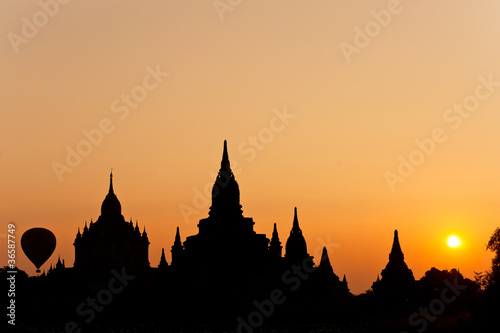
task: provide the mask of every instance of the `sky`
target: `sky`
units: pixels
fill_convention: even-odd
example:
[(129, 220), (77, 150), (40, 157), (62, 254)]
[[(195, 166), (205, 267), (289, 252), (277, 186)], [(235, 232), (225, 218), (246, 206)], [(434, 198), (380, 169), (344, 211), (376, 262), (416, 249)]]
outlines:
[[(394, 232), (397, 228), (406, 262), (418, 280), (432, 267), (443, 269), (458, 268), (467, 278), (490, 267), (492, 255), (486, 251), (486, 242), (499, 225), (500, 115), (500, 22), (498, 1), (391, 1), (206, 0), (202, 1), (58, 0), (23, 1), (5, 0), (0, 3), (0, 173), (1, 262), (7, 262), (7, 224), (16, 224), (18, 266), (33, 276), (36, 270), (22, 252), (19, 241), (23, 232), (36, 226), (52, 230), (57, 238), (57, 248), (42, 269), (46, 269), (60, 257), (71, 267), (74, 260), (74, 241), (78, 228), (98, 218), (113, 167), (115, 192), (121, 203), (123, 216), (146, 228), (150, 242), (149, 259), (152, 266), (157, 266), (164, 247), (168, 263), (177, 225), (183, 238), (197, 233), (197, 221), (208, 216), (210, 190), (220, 165), (223, 143), (227, 139), (230, 161), (239, 184), (244, 215), (255, 220), (255, 231), (270, 236), (275, 222), (284, 246), (292, 225), (294, 206), (311, 255), (317, 260), (326, 245), (335, 274), (346, 275), (351, 291), (358, 294), (369, 289), (388, 261)], [(449, 248), (445, 239), (454, 233), (462, 239), (461, 247)]]

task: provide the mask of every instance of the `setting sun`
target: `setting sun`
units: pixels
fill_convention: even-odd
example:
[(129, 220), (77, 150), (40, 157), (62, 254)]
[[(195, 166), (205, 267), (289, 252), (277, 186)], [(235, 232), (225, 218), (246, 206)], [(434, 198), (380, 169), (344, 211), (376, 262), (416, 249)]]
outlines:
[(460, 245), (460, 239), (458, 237), (454, 236), (450, 236), (447, 240), (447, 245), (453, 248), (454, 248)]

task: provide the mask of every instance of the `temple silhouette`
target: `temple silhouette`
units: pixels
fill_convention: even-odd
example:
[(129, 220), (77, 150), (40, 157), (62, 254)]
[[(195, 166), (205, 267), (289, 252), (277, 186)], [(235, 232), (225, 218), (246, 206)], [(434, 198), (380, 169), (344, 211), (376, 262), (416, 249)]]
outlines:
[[(212, 204), (209, 209), (208, 217), (200, 220), (198, 226), (199, 230), (198, 234), (187, 237), (183, 244), (183, 249), (179, 244), (178, 238), (172, 249), (173, 258), (172, 265), (177, 266), (182, 265), (186, 268), (194, 268), (199, 272), (207, 274), (207, 270), (220, 272), (220, 275), (225, 275), (231, 272), (244, 273), (249, 274), (254, 271), (261, 269), (270, 264), (271, 252), (268, 247), (269, 241), (265, 234), (257, 234), (253, 228), (255, 223), (252, 218), (243, 216), (242, 206), (240, 204), (240, 193), (238, 184), (230, 167), (226, 141), (224, 141), (224, 149), (220, 169), (212, 189)], [(214, 260), (214, 258), (225, 258), (222, 260)]]
[[(296, 206), (291, 219), (290, 231), (284, 247), (278, 233), (278, 226), (275, 222), (270, 238), (255, 232), (253, 219), (243, 215), (239, 186), (231, 169), (227, 145), (224, 140), (221, 164), (212, 189), (212, 201), (207, 217), (199, 221), (197, 234), (188, 236), (182, 242), (181, 231), (178, 226), (171, 250), (171, 263), (167, 262), (164, 247), (157, 267), (151, 267), (148, 257), (149, 242), (145, 225), (141, 233), (137, 220), (134, 226), (132, 220), (127, 222), (121, 212), (121, 204), (113, 189), (113, 173), (110, 174), (108, 193), (102, 203), (100, 215), (95, 222), (91, 218), (90, 225), (85, 222), (82, 233), (79, 226), (74, 242), (75, 260), (72, 269), (59, 262), (48, 271), (51, 276), (77, 276), (80, 282), (88, 285), (91, 292), (103, 287), (110, 276), (110, 271), (124, 269), (131, 274), (139, 275), (142, 284), (154, 286), (158, 295), (168, 295), (171, 303), (188, 307), (204, 319), (218, 317), (222, 312), (224, 319), (233, 316), (257, 299), (268, 297), (270, 291), (278, 287), (287, 289), (282, 276), (285, 271), (294, 267), (304, 267), (315, 271), (310, 280), (302, 286), (302, 292), (294, 295), (295, 301), (289, 301), (288, 308), (301, 308), (305, 303), (310, 310), (319, 299), (328, 304), (330, 298), (346, 300), (350, 294), (345, 275), (342, 282), (334, 272), (325, 247), (317, 267), (307, 250), (307, 244), (300, 227)], [(165, 303), (165, 309), (175, 313), (176, 309)], [(186, 299), (192, 300), (187, 305)]]
[[(419, 285), (405, 261), (396, 229), (388, 263), (370, 289), (361, 296), (351, 295), (345, 273), (341, 278), (334, 271), (326, 247), (315, 261), (308, 253), (307, 243), (300, 227), (297, 206), (284, 226), (275, 222), (269, 237), (255, 232), (253, 219), (243, 215), (239, 186), (231, 169), (227, 144), (224, 140), (221, 164), (212, 189), (212, 201), (207, 217), (199, 220), (197, 234), (187, 236), (183, 242), (179, 225), (171, 243), (166, 240), (157, 266), (149, 262), (149, 241), (145, 226), (140, 229), (138, 222), (126, 221), (121, 212), (121, 205), (114, 191), (111, 172), (108, 192), (103, 200), (99, 217), (89, 224), (85, 221), (82, 230), (78, 227), (74, 242), (75, 256), (73, 267), (68, 267), (60, 257), (55, 265), (51, 265), (48, 274), (39, 276), (19, 298), (25, 301), (30, 320), (38, 323), (48, 318), (61, 322), (71, 318), (82, 331), (94, 332), (97, 326), (127, 323), (136, 324), (153, 323), (160, 326), (159, 331), (166, 331), (163, 326), (216, 324), (228, 331), (251, 332), (264, 325), (295, 325), (313, 322), (351, 323), (360, 320), (376, 323), (382, 318), (390, 318), (396, 314), (403, 317), (424, 299), (428, 303), (435, 292), (435, 276), (460, 277), (462, 282), (471, 286), (464, 303), (474, 299), (478, 287), (455, 271), (450, 272), (433, 269)], [(281, 242), (278, 230), (290, 228), (286, 242)], [(115, 295), (110, 292), (117, 289), (113, 282), (125, 281), (124, 287)], [(170, 263), (166, 259), (165, 248), (170, 249), (172, 259)], [(95, 304), (84, 304), (90, 299), (94, 299)]]
[(141, 234), (137, 221), (134, 229), (132, 221), (126, 222), (121, 212), (121, 205), (113, 189), (113, 176), (111, 172), (110, 177), (109, 190), (101, 206), (101, 214), (94, 224), (92, 219), (88, 228), (86, 222), (81, 234), (79, 228), (74, 242), (75, 252), (75, 256), (74, 269), (80, 273), (85, 274), (90, 274), (102, 272), (108, 272), (113, 269), (118, 269), (125, 267), (132, 272), (138, 272), (150, 267), (148, 256), (149, 242), (145, 228)]
[[(212, 189), (212, 204), (209, 209), (208, 217), (200, 220), (198, 225), (199, 233), (188, 237), (182, 243), (179, 227), (177, 227), (175, 239), (171, 248), (172, 262), (168, 265), (163, 248), (159, 268), (175, 271), (179, 273), (183, 272), (227, 276), (231, 274), (246, 274), (253, 275), (257, 272), (269, 271), (285, 265), (299, 264), (307, 258), (312, 259), (307, 252), (307, 245), (299, 225), (296, 207), (295, 209), (290, 234), (286, 242), (286, 253), (282, 255), (282, 247), (275, 222), (271, 240), (264, 234), (257, 234), (254, 230), (255, 223), (252, 218), (243, 216), (239, 187), (231, 169), (226, 140), (224, 142), (221, 166)], [(113, 189), (113, 176), (111, 172), (108, 192), (101, 206), (101, 213), (96, 222), (91, 221), (88, 227), (86, 221), (82, 232), (78, 229), (74, 243), (75, 251), (74, 270), (82, 274), (104, 272), (124, 267), (133, 272), (146, 271), (150, 266), (148, 255), (149, 242), (145, 226), (141, 234), (137, 221), (135, 227), (131, 219), (128, 223), (121, 213), (121, 205)]]
[(376, 295), (392, 301), (400, 299), (403, 300), (407, 300), (413, 297), (416, 290), (416, 282), (411, 269), (410, 270), (404, 260), (404, 255), (400, 245), (398, 232), (397, 229), (394, 233), (394, 239), (392, 249), (389, 255), (389, 261), (381, 273), (382, 279), (377, 278), (377, 281), (373, 283), (372, 288), (375, 294)]

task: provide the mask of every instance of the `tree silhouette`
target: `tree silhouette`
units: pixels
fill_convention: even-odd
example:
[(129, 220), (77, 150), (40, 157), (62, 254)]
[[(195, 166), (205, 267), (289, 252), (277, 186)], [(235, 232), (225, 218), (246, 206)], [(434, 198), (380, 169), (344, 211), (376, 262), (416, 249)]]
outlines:
[(495, 257), (492, 260), (492, 264), (491, 271), (486, 274), (486, 284), (487, 290), (494, 294), (499, 294), (500, 282), (500, 228), (497, 228), (491, 237), (488, 243), (486, 248), (491, 251), (495, 253)]
[(486, 250), (489, 250), (495, 253), (492, 263), (491, 270), (484, 272), (476, 272), (475, 275), (476, 280), (486, 291), (488, 295), (493, 296), (500, 294), (499, 290), (500, 288), (500, 228), (497, 228), (492, 235), (489, 241), (486, 246)]

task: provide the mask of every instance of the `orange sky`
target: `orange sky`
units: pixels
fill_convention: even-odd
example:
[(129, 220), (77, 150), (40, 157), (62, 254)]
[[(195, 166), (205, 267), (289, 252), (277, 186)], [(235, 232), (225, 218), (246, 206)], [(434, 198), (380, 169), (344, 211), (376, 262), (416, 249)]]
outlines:
[[(108, 186), (110, 167), (114, 169), (114, 187), (125, 217), (146, 226), (150, 241), (150, 263), (157, 266), (163, 246), (168, 251), (173, 243), (176, 225), (180, 227), (182, 239), (197, 232), (196, 221), (207, 216), (209, 204), (199, 195), (212, 185), (220, 162), (223, 140), (228, 139), (229, 156), (240, 187), (244, 216), (254, 217), (256, 231), (270, 236), (274, 221), (284, 244), (292, 225), (293, 207), (297, 205), (300, 224), (307, 241), (309, 253), (317, 258), (326, 244), (335, 273), (346, 274), (352, 292), (365, 292), (387, 263), (394, 229), (398, 228), (405, 259), (417, 279), (433, 266), (442, 269), (459, 268), (467, 277), (489, 268), (491, 257), (484, 247), (498, 223), (500, 115), (500, 45), (499, 4), (495, 1), (371, 1), (366, 3), (322, 0), (311, 3), (297, 0), (253, 1), (214, 1), (69, 1), (43, 0), (39, 2), (2, 1), (0, 5), (0, 86), (2, 92), (0, 118), (0, 216), (4, 230), (0, 230), (0, 243), (5, 244), (7, 223), (15, 222), (19, 238), (26, 229), (39, 226), (53, 230), (59, 241), (55, 252), (43, 269), (61, 257), (71, 266), (74, 259), (73, 241), (78, 228), (98, 217)], [(463, 246), (455, 250), (446, 247), (446, 236), (453, 232), (463, 237)], [(32, 275), (35, 271), (18, 246), (18, 265)], [(186, 218), (180, 211), (188, 206), (198, 212)], [(67, 161), (68, 149), (81, 152)], [(0, 252), (2, 262), (6, 261), (6, 250)]]

